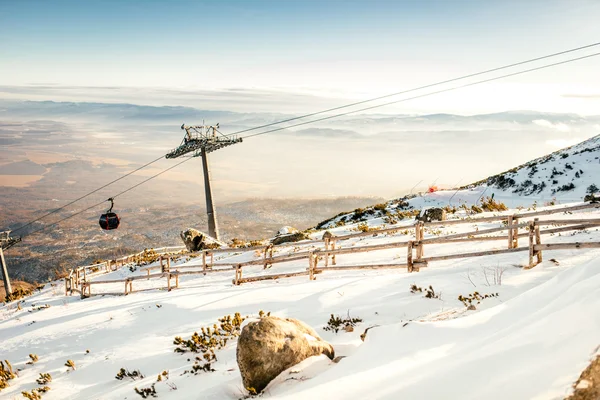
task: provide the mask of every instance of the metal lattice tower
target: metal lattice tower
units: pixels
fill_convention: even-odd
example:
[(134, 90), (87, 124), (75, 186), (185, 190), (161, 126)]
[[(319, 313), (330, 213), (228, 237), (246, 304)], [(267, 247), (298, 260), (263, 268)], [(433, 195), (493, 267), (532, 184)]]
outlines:
[(180, 129), (187, 131), (180, 146), (174, 149), (165, 156), (168, 159), (176, 158), (184, 156), (193, 157), (202, 157), (205, 188), (206, 205), (207, 209), (209, 235), (218, 240), (219, 236), (216, 212), (213, 204), (208, 157), (208, 153), (212, 152), (231, 145), (242, 142), (242, 138), (235, 136), (225, 136), (218, 132), (219, 125), (211, 126), (187, 126), (183, 124)]
[(12, 290), (3, 251), (13, 246), (17, 243), (21, 241), (21, 237), (13, 238), (10, 237), (10, 231), (0, 232), (0, 261), (5, 290), (7, 296), (12, 293)]

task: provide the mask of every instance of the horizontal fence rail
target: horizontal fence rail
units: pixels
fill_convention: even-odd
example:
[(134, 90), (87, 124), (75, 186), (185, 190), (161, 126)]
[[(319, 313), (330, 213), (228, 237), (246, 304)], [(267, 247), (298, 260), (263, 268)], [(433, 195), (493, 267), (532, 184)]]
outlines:
[[(539, 221), (538, 217), (525, 223), (518, 220), (526, 218), (600, 208), (600, 204), (592, 203), (519, 214), (508, 214), (488, 217), (441, 221), (425, 223), (417, 222), (410, 225), (399, 226), (340, 236), (326, 235), (320, 240), (289, 242), (278, 245), (271, 244), (242, 248), (205, 249), (195, 254), (185, 252), (185, 246), (169, 247), (149, 250), (106, 262), (72, 269), (65, 281), (66, 294), (76, 292), (85, 297), (91, 295), (91, 285), (123, 283), (125, 287), (124, 294), (132, 293), (132, 281), (143, 279), (154, 279), (167, 278), (167, 289), (179, 288), (179, 276), (200, 275), (216, 272), (234, 271), (235, 277), (232, 282), (237, 285), (244, 283), (308, 275), (311, 280), (320, 272), (336, 270), (352, 270), (405, 269), (409, 272), (417, 272), (431, 262), (454, 259), (523, 252), (529, 252), (529, 261), (525, 268), (532, 268), (542, 261), (542, 252), (549, 250), (600, 248), (600, 242), (541, 244), (541, 236), (584, 229), (600, 226), (600, 218), (582, 218)], [(402, 248), (406, 248), (406, 261), (402, 263), (350, 265), (337, 266), (336, 256)], [(463, 253), (438, 255), (425, 257), (424, 245), (455, 244), (465, 242), (483, 242), (487, 241), (507, 241), (507, 248)], [(111, 271), (149, 253), (159, 256), (159, 265), (140, 268), (147, 274), (116, 280), (89, 280), (95, 275)], [(346, 239), (374, 236), (384, 233), (403, 232), (414, 229), (414, 240), (340, 248), (338, 242)], [(245, 277), (241, 277), (244, 267), (262, 265), (265, 270), (274, 264), (308, 259), (308, 268), (304, 271)], [(501, 222), (503, 226), (435, 237), (425, 238), (425, 227), (464, 224), (476, 224), (481, 222)], [(239, 256), (253, 251), (258, 259), (242, 261), (215, 262), (214, 254), (228, 254), (232, 257)], [(184, 256), (201, 257), (201, 264), (171, 267), (171, 260)], [(275, 256), (274, 251), (294, 247), (294, 252)], [(323, 244), (323, 248), (316, 248), (299, 251), (301, 247)], [(519, 239), (528, 237), (528, 246), (519, 247)], [(506, 231), (508, 235), (489, 235)], [(551, 229), (540, 229), (541, 226), (551, 226)], [(317, 265), (324, 259), (324, 266)], [(170, 284), (175, 278), (175, 286)], [(518, 232), (523, 228), (527, 232)]]

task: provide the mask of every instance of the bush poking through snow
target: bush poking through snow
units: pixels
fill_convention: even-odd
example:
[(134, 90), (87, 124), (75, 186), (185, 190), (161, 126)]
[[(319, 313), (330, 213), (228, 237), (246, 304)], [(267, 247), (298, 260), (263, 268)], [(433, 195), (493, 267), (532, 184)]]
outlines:
[(255, 240), (247, 241), (241, 239), (235, 238), (233, 238), (229, 246), (232, 248), (243, 248), (254, 247), (258, 246), (263, 245), (263, 241), (259, 240)]
[(192, 366), (192, 370), (190, 371), (184, 371), (184, 375), (186, 373), (193, 373), (196, 375), (200, 373), (201, 372), (215, 372), (216, 370), (212, 368), (211, 364), (210, 362), (206, 362), (202, 364), (200, 364), (200, 360), (197, 356), (195, 364)]
[(424, 289), (420, 287), (419, 288), (416, 284), (412, 284), (410, 287), (410, 292), (413, 293), (425, 293), (425, 298), (435, 299), (439, 299), (441, 294), (435, 292), (435, 291), (430, 284), (429, 287), (428, 287)]
[(357, 230), (361, 232), (368, 232), (372, 229), (370, 229), (367, 223), (361, 223), (357, 225), (356, 230)]
[(33, 389), (30, 392), (24, 391), (21, 392), (22, 396), (30, 400), (41, 400), (42, 398), (42, 393), (46, 393), (51, 389), (47, 386), (44, 386), (44, 387)]
[(121, 368), (120, 370), (115, 377), (115, 379), (120, 380), (122, 380), (126, 378), (129, 378), (133, 380), (139, 379), (143, 379), (144, 377), (140, 370), (135, 370), (131, 372), (125, 368)]
[(239, 313), (235, 313), (233, 318), (229, 315), (225, 316), (219, 320), (219, 325), (215, 324), (211, 327), (201, 327), (201, 334), (195, 332), (189, 340), (184, 340), (180, 337), (175, 337), (174, 344), (178, 346), (174, 351), (179, 353), (192, 352), (198, 353), (200, 352), (204, 353), (204, 358), (208, 361), (215, 360), (214, 350), (224, 348), (229, 339), (239, 336), (241, 329), (241, 325), (245, 319)]
[(326, 331), (332, 331), (337, 334), (341, 330), (352, 331), (355, 326), (360, 323), (364, 321), (360, 318), (353, 318), (349, 316), (349, 311), (347, 317), (343, 319), (339, 316), (334, 316), (334, 314), (331, 314), (330, 318), (326, 325), (323, 329)]
[(480, 207), (476, 205), (472, 205), (471, 207), (471, 211), (474, 213), (479, 214), (477, 213), (482, 213), (483, 211), (484, 210)]
[(495, 297), (497, 297), (500, 295), (497, 293), (487, 294), (483, 294), (483, 295), (476, 291), (466, 296), (460, 295), (458, 296), (458, 300), (460, 301), (467, 307), (474, 305), (473, 303), (478, 304), (484, 299)]
[(44, 304), (42, 305), (36, 306), (32, 305), (32, 310), (28, 310), (28, 312), (40, 311), (52, 307), (48, 304)]
[[(1, 390), (9, 386), (8, 381), (13, 379), (17, 376), (13, 371), (12, 366), (8, 360), (4, 360), (4, 362), (0, 361), (0, 390)], [(4, 363), (6, 363), (6, 367), (5, 365)]]
[[(195, 332), (189, 340), (185, 340), (180, 337), (175, 337), (173, 343), (177, 346), (174, 351), (180, 353), (193, 352), (198, 353), (202, 353), (202, 357), (196, 357), (191, 371), (184, 371), (186, 373), (212, 372), (216, 371), (211, 366), (211, 362), (217, 360), (215, 350), (219, 350), (225, 347), (229, 340), (233, 339), (239, 336), (241, 332), (241, 326), (245, 318), (241, 317), (241, 313), (235, 313), (233, 318), (229, 315), (219, 319), (219, 325), (215, 324), (211, 327), (201, 327), (201, 333)], [(261, 319), (264, 314), (261, 309)], [(204, 365), (200, 363), (204, 361)]]
[(73, 369), (71, 370), (75, 370), (76, 369), (75, 364), (73, 360), (67, 360), (67, 361), (64, 365), (67, 367)]
[(485, 197), (487, 198), (481, 200), (481, 208), (486, 211), (490, 212), (495, 211), (504, 211), (508, 210), (507, 206), (503, 203), (501, 202), (497, 202), (491, 197)]
[(169, 378), (169, 372), (165, 370), (160, 374), (158, 374), (157, 378), (157, 382), (161, 382), (163, 380), (163, 376), (165, 380), (168, 380)]
[(35, 364), (38, 360), (38, 356), (35, 354), (29, 354), (30, 362), (29, 360), (26, 364), (30, 365)]
[(52, 378), (50, 374), (48, 373), (40, 373), (40, 377), (35, 381), (40, 385), (45, 385), (52, 381)]
[(158, 395), (155, 388), (155, 383), (153, 383), (150, 387), (138, 389), (137, 387), (134, 389), (136, 393), (142, 397), (143, 398), (154, 397), (158, 397)]
[(29, 296), (33, 294), (33, 290), (29, 289), (17, 288), (11, 293), (6, 295), (5, 300), (5, 302), (9, 302), (21, 299), (22, 298)]

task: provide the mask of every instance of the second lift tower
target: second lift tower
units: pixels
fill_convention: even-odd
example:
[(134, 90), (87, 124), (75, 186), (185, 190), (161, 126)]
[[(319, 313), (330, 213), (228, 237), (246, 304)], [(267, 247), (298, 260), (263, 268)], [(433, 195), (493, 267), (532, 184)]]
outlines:
[(242, 138), (223, 135), (218, 131), (219, 125), (211, 126), (187, 126), (183, 124), (180, 129), (187, 131), (180, 146), (165, 155), (166, 159), (176, 158), (184, 156), (193, 157), (202, 157), (205, 188), (205, 192), (208, 221), (208, 234), (219, 241), (219, 233), (215, 208), (213, 203), (208, 158), (208, 153), (212, 152), (231, 145), (242, 142)]

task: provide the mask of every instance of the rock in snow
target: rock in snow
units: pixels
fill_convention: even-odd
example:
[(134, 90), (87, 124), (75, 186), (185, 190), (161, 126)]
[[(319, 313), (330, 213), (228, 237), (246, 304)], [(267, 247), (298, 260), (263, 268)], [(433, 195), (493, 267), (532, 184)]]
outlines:
[(330, 359), (334, 359), (334, 349), (330, 344), (322, 340), (319, 336), (311, 327), (296, 319), (285, 319), (269, 316), (244, 326), (237, 344), (237, 360), (245, 389), (253, 389), (259, 394), (268, 384), (282, 372), (291, 367), (312, 356), (317, 356), (323, 354), (327, 355)]
[(197, 230), (192, 228), (188, 228), (187, 230), (181, 232), (180, 235), (188, 251), (193, 252), (208, 248), (210, 244), (213, 248), (216, 243), (216, 247), (221, 247), (223, 244), (212, 238), (203, 232)]
[(441, 208), (433, 207), (431, 208), (423, 209), (420, 214), (416, 219), (423, 222), (441, 221), (445, 221), (447, 219), (446, 215), (446, 211)]

